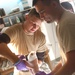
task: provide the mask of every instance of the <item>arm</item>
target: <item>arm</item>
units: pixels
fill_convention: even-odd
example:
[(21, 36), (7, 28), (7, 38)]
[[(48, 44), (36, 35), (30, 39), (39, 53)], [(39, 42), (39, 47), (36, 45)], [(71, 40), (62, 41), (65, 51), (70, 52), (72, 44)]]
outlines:
[(28, 56), (28, 60), (32, 65), (33, 73), (37, 75), (45, 75), (47, 74), (41, 71), (39, 71), (38, 62), (38, 61), (37, 57), (36, 52), (31, 52), (31, 54), (30, 52)]
[[(74, 22), (73, 24), (71, 20), (70, 22), (70, 20), (66, 22), (66, 21), (65, 19), (65, 23), (62, 28), (60, 32), (62, 33), (60, 33), (61, 35), (60, 36), (63, 43), (64, 50), (63, 51), (67, 53), (65, 54), (67, 61), (65, 63), (60, 69), (61, 70), (59, 70), (54, 74), (57, 75), (72, 75), (73, 72), (75, 72), (75, 58), (74, 60), (75, 54), (75, 37), (74, 39), (75, 35), (74, 33), (75, 29), (75, 25)], [(64, 30), (64, 31), (63, 32), (63, 30)]]
[[(60, 62), (59, 65), (49, 74), (44, 74), (41, 72), (40, 71), (35, 74), (38, 75), (72, 75), (75, 71), (75, 59), (73, 59), (75, 55), (75, 51), (70, 51), (72, 52), (68, 52), (66, 55), (67, 59), (67, 62), (62, 66)], [(60, 69), (57, 69), (58, 68)]]
[(66, 52), (67, 61), (61, 68), (61, 69), (57, 71), (54, 75), (72, 75), (75, 71), (75, 58), (74, 60), (75, 54), (75, 50), (71, 51), (67, 53)]
[(57, 72), (62, 66), (62, 64), (63, 63), (59, 62), (52, 71), (51, 74), (53, 74)]
[(2, 55), (11, 61), (13, 61), (11, 62), (15, 65), (13, 66), (17, 66), (15, 67), (19, 70), (28, 70), (26, 66), (26, 62), (22, 60), (21, 60), (13, 53), (12, 53), (5, 43), (1, 43), (0, 46), (0, 54)]
[(24, 61), (19, 59), (15, 54), (11, 52), (11, 50), (7, 47), (7, 43), (11, 42), (10, 41), (10, 40), (9, 36), (5, 34), (1, 34), (0, 37), (0, 55), (2, 55), (11, 61), (12, 61), (12, 62), (14, 65), (14, 67), (15, 65), (18, 70), (27, 70), (26, 66)]
[(0, 54), (2, 55), (14, 63), (16, 63), (19, 59), (15, 54), (11, 52), (11, 50), (6, 46), (8, 45), (4, 43), (0, 43)]
[(38, 60), (39, 67), (41, 65), (44, 60), (44, 58), (45, 52), (38, 52), (36, 53)]
[(42, 63), (42, 61), (45, 61), (48, 65), (51, 70), (53, 69), (52, 66), (50, 58), (48, 52), (48, 50), (44, 52), (37, 52), (38, 62), (40, 66)]
[(19, 60), (17, 56), (13, 53), (11, 51), (7, 46), (7, 45), (10, 41), (10, 39), (8, 35), (4, 33), (2, 34), (0, 34), (0, 54), (4, 56), (8, 59), (14, 63), (18, 61)]
[(51, 71), (52, 70), (53, 70), (52, 64), (50, 58), (48, 49), (46, 52), (45, 50), (45, 55), (44, 60), (48, 65)]
[(51, 70), (52, 70), (52, 66), (50, 58), (48, 52), (49, 54), (49, 51), (46, 45), (46, 41), (45, 36), (42, 32), (40, 35), (40, 43), (38, 49), (38, 51), (36, 52), (40, 53), (44, 52), (44, 55), (39, 58), (43, 58), (43, 62), (44, 60), (48, 65)]

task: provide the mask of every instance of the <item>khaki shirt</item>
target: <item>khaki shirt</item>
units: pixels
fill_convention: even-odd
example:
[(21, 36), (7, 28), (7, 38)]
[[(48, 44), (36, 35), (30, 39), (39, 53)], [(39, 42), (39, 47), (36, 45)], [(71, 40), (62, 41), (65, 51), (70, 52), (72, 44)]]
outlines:
[(68, 11), (65, 11), (60, 21), (59, 20), (59, 24), (57, 26), (57, 30), (56, 28), (57, 35), (59, 42), (60, 46), (62, 49), (64, 53), (68, 52), (72, 50), (75, 50), (75, 14), (72, 13)]
[(32, 51), (40, 52), (44, 52), (44, 51), (48, 50), (46, 46), (46, 42), (44, 34), (40, 31), (39, 30), (37, 31), (32, 35), (28, 35), (24, 32), (21, 24), (17, 25), (12, 26), (5, 31), (4, 33), (5, 33), (10, 37), (11, 41), (9, 45), (8, 46), (10, 47), (11, 51), (15, 53), (16, 54), (21, 54), (26, 55)]
[[(26, 55), (27, 55), (32, 51), (40, 52), (44, 52), (44, 51), (48, 50), (46, 46), (46, 42), (44, 34), (40, 31), (38, 30), (34, 33), (31, 35), (28, 34), (23, 31), (22, 24), (17, 24), (15, 25), (10, 27), (5, 31), (3, 32), (5, 33), (9, 36), (11, 41), (10, 42), (8, 45), (11, 51), (17, 55), (23, 55), (21, 54)], [(26, 72), (18, 71), (16, 68), (14, 71), (14, 75), (31, 75), (31, 73), (30, 72)]]

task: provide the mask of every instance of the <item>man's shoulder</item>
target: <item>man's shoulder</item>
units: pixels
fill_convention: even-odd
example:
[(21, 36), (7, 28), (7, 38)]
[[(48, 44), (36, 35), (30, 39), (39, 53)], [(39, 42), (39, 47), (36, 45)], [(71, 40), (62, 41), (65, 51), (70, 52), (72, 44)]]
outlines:
[(39, 39), (42, 40), (40, 39), (45, 39), (45, 35), (40, 31), (36, 31), (35, 34), (35, 38)]
[(43, 32), (40, 30), (36, 30), (38, 31), (34, 32), (40, 36), (45, 36)]
[(9, 27), (15, 28), (13, 27), (19, 27), (23, 24), (20, 23), (19, 24), (15, 24)]
[(20, 24), (15, 24), (11, 26), (6, 30), (16, 30), (20, 28), (21, 28), (22, 25)]

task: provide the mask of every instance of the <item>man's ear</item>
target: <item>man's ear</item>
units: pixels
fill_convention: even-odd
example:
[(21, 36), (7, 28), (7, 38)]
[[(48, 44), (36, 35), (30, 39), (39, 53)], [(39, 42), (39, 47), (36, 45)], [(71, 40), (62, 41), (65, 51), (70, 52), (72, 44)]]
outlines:
[(57, 2), (53, 1), (52, 4), (53, 7), (56, 8), (57, 8), (58, 5)]

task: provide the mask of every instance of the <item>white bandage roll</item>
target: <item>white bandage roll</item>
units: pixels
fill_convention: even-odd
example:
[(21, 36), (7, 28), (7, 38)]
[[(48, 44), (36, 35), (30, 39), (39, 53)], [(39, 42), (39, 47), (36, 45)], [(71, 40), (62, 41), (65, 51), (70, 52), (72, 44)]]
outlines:
[(33, 51), (32, 52), (31, 51), (27, 57), (29, 62), (33, 61), (33, 60), (37, 59), (36, 53), (37, 52)]

